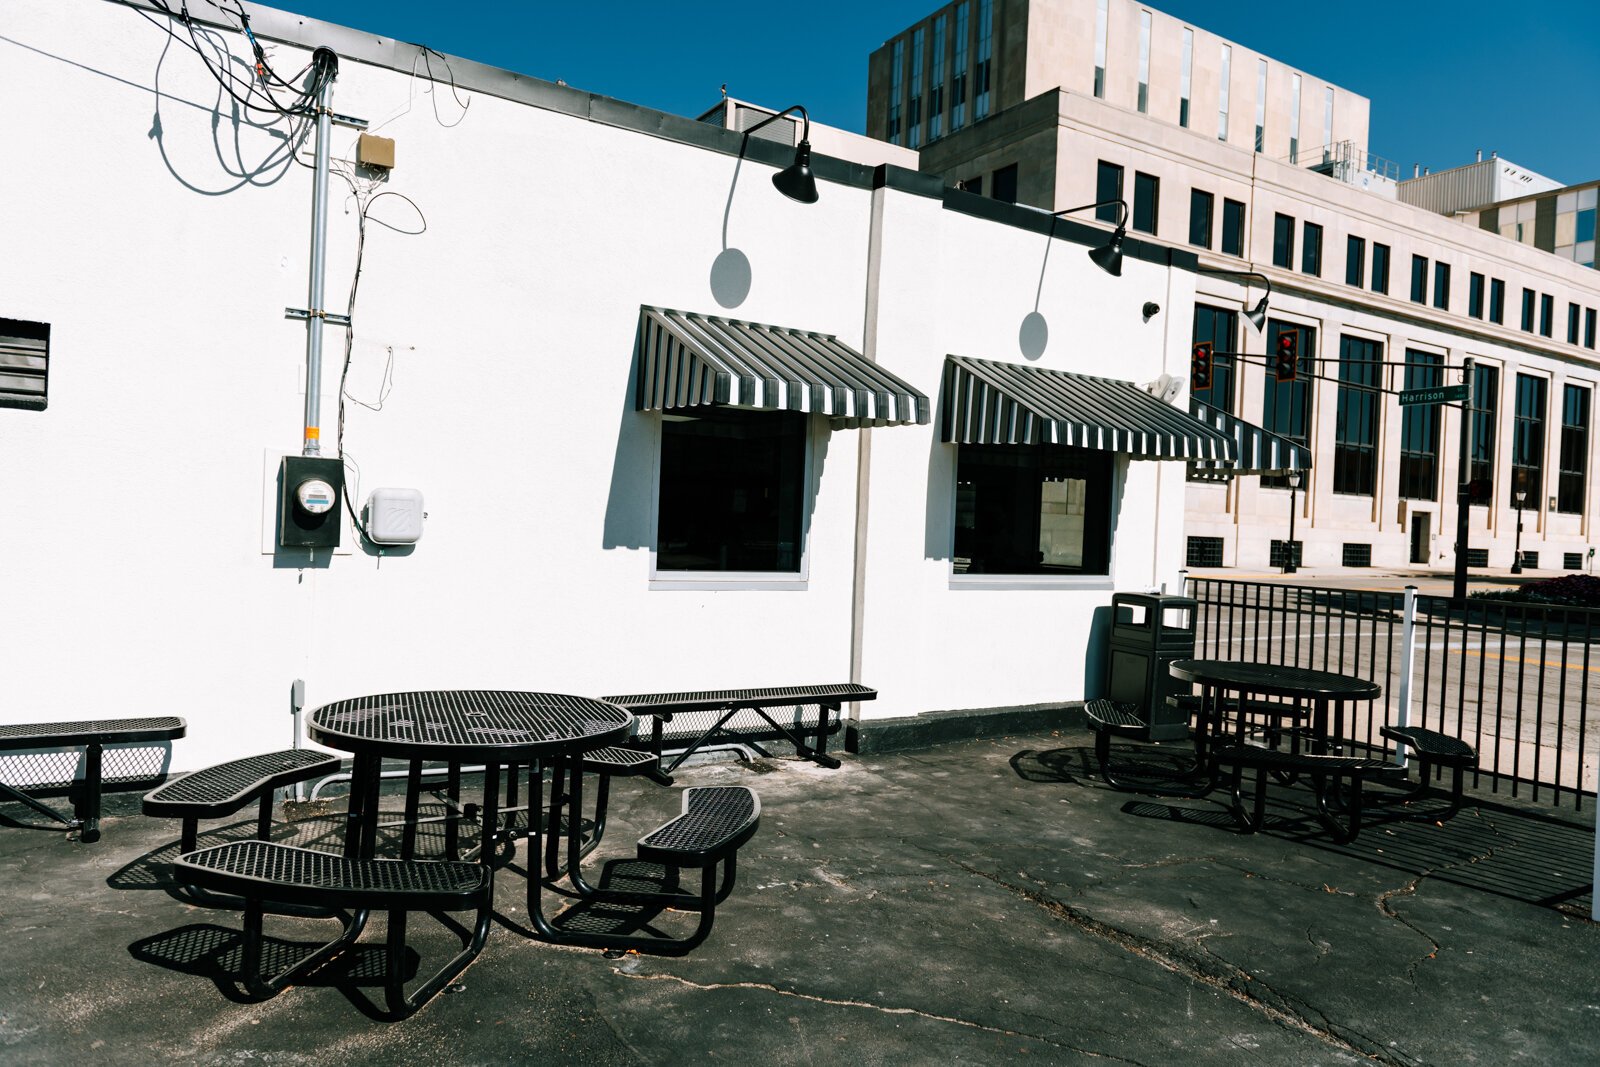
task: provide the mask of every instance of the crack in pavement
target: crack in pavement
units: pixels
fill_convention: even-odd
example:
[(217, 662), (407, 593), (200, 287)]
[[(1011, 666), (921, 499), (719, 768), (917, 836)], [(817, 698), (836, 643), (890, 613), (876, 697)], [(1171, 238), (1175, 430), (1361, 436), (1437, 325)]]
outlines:
[[(1105, 923), (1078, 909), (973, 867), (953, 857), (945, 856), (947, 862), (1020, 896), (1059, 919), (1088, 934), (1166, 969), (1223, 993), (1284, 1026), (1303, 1032), (1350, 1054), (1399, 1067), (1406, 1067), (1415, 1062), (1359, 1034), (1368, 1047), (1358, 1045), (1334, 1031), (1328, 1023), (1318, 1024), (1293, 1005), (1288, 995), (1262, 982), (1239, 967), (1207, 952), (1220, 973), (1211, 973), (1161, 943)], [(1281, 1006), (1264, 1001), (1254, 990), (1264, 989), (1281, 1001)]]
[(623, 978), (644, 981), (670, 981), (696, 990), (754, 990), (830, 1006), (861, 1008), (891, 1015), (908, 1015), (932, 1021), (943, 1022), (998, 1035), (1036, 1041), (1044, 1045), (1093, 1057), (1143, 1067), (1142, 1062), (1091, 1049), (1082, 1048), (1036, 1035), (984, 1024), (971, 1020), (905, 1007), (886, 1006), (851, 998), (833, 998), (781, 988), (771, 983), (746, 981), (702, 983), (668, 973), (641, 974), (612, 967), (613, 974)]

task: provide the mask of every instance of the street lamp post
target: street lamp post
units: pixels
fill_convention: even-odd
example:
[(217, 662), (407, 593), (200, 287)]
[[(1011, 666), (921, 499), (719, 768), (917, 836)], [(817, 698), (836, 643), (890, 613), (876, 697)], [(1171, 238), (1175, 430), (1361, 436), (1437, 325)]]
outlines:
[(1295, 537), (1294, 532), (1297, 507), (1296, 498), (1297, 490), (1301, 480), (1301, 474), (1297, 471), (1292, 471), (1287, 474), (1286, 479), (1291, 491), (1291, 499), (1288, 540), (1285, 549), (1282, 573), (1287, 574), (1297, 573), (1297, 554), (1295, 550)]
[(1523, 510), (1526, 493), (1524, 489), (1518, 488), (1514, 492), (1517, 514), (1517, 520), (1514, 553), (1514, 559), (1510, 573), (1517, 574), (1522, 574), (1522, 558), (1520, 550), (1520, 540), (1523, 528)]

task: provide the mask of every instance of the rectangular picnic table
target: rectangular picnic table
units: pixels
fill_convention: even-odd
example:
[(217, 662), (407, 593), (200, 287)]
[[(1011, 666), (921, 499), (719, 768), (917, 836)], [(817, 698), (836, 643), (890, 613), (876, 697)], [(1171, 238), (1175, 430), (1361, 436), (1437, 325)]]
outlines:
[[(845, 702), (875, 700), (878, 691), (853, 682), (821, 685), (697, 691), (609, 696), (602, 698), (639, 716), (651, 715), (653, 721), (649, 739), (650, 750), (660, 759), (666, 734), (662, 725), (678, 717), (700, 712), (711, 723), (702, 730), (675, 731), (677, 738), (689, 742), (662, 771), (668, 774), (709, 741), (720, 736), (733, 743), (750, 744), (758, 750), (760, 741), (787, 740), (801, 757), (829, 768), (837, 768), (840, 762), (826, 754), (826, 737), (840, 727), (839, 714)], [(797, 709), (787, 725), (780, 723), (771, 712), (786, 706)], [(744, 723), (732, 721), (743, 712), (751, 713)], [(800, 709), (816, 707), (814, 717)], [(806, 738), (809, 733), (815, 739), (808, 744)]]

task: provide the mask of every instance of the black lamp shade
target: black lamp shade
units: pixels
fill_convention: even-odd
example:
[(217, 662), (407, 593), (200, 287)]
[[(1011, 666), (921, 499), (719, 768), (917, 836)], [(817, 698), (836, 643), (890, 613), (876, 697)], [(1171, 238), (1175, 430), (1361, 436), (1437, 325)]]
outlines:
[(1122, 245), (1125, 230), (1119, 226), (1107, 244), (1103, 247), (1092, 249), (1088, 252), (1089, 258), (1098, 266), (1114, 277), (1121, 277), (1123, 256)]
[(1247, 319), (1258, 332), (1263, 330), (1266, 318), (1266, 313), (1268, 305), (1268, 296), (1263, 296), (1256, 306), (1247, 313)]
[(775, 174), (772, 179), (775, 188), (784, 195), (795, 201), (808, 204), (818, 202), (818, 193), (815, 181), (810, 168), (811, 147), (808, 140), (802, 140), (796, 149), (795, 160), (791, 166)]

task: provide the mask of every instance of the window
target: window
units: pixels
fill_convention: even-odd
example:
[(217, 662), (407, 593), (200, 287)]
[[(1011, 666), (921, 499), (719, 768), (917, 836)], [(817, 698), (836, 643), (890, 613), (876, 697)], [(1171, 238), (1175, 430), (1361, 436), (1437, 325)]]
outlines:
[(1334, 493), (1370, 496), (1374, 493), (1376, 481), (1376, 450), (1378, 427), (1379, 374), (1382, 360), (1381, 343), (1367, 339), (1344, 336), (1341, 340), (1340, 351), (1333, 485)]
[(1367, 568), (1371, 566), (1371, 543), (1342, 543), (1341, 556), (1341, 565), (1345, 567)]
[(1468, 312), (1469, 316), (1481, 320), (1484, 316), (1483, 300), (1484, 294), (1485, 276), (1479, 273), (1473, 272), (1469, 274), (1469, 303)]
[(1391, 254), (1389, 246), (1374, 242), (1372, 252), (1372, 291), (1384, 294), (1389, 293), (1389, 270)]
[(1209, 249), (1212, 245), (1212, 219), (1214, 199), (1211, 193), (1196, 189), (1191, 191), (1189, 244)]
[(1300, 116), (1302, 85), (1302, 76), (1294, 72), (1291, 83), (1290, 124), (1290, 161), (1293, 165), (1298, 163), (1300, 131)]
[(1046, 575), (1109, 574), (1112, 453), (1049, 444), (1043, 445), (959, 445), (957, 455), (953, 573), (958, 574)]
[(1577, 345), (1579, 341), (1579, 334), (1580, 310), (1577, 304), (1569, 302), (1568, 313), (1567, 343)]
[(952, 134), (964, 127), (965, 121), (965, 105), (967, 94), (969, 19), (969, 4), (961, 3), (956, 9), (955, 35), (953, 43), (954, 55), (951, 89), (950, 130)]
[(1192, 343), (1210, 342), (1213, 346), (1212, 385), (1210, 389), (1195, 395), (1210, 407), (1230, 413), (1234, 411), (1235, 376), (1234, 359), (1238, 335), (1238, 311), (1197, 303), (1195, 307)]
[(1288, 269), (1293, 269), (1294, 247), (1294, 218), (1281, 214), (1275, 214), (1274, 225), (1273, 266)]
[(1321, 225), (1305, 222), (1303, 228), (1301, 271), (1309, 275), (1321, 276), (1321, 257), (1323, 229)]
[(1097, 0), (1095, 36), (1095, 62), (1093, 94), (1096, 98), (1103, 99), (1105, 94), (1105, 73), (1107, 46), (1108, 0)]
[(1596, 348), (1597, 318), (1596, 309), (1585, 309), (1584, 339), (1583, 343), (1585, 347), (1592, 350)]
[(932, 142), (942, 136), (945, 86), (945, 64), (947, 16), (939, 15), (934, 21), (928, 108), (928, 141)]
[(983, 194), (984, 180), (982, 175), (978, 175), (970, 178), (958, 180), (957, 185), (958, 189), (981, 196)]
[(1132, 211), (1132, 229), (1153, 234), (1157, 232), (1159, 208), (1159, 181), (1157, 177), (1136, 171), (1134, 201)]
[(1137, 110), (1142, 114), (1148, 114), (1148, 105), (1150, 57), (1151, 13), (1146, 10), (1140, 10), (1140, 23), (1137, 100)]
[(1486, 506), (1492, 503), (1495, 459), (1498, 387), (1498, 367), (1481, 365), (1474, 366), (1470, 408), (1472, 441), (1470, 458), (1469, 489), (1470, 502), (1475, 505)]
[(887, 121), (887, 140), (893, 144), (901, 144), (901, 99), (903, 87), (904, 49), (904, 39), (893, 42), (890, 76), (890, 90)]
[(1451, 271), (1450, 265), (1442, 262), (1436, 262), (1434, 266), (1434, 291), (1433, 306), (1440, 310), (1448, 310), (1449, 306)]
[(1186, 567), (1223, 567), (1224, 539), (1220, 537), (1190, 536), (1186, 539)]
[[(1516, 399), (1512, 460), (1513, 494), (1519, 490), (1526, 492), (1526, 501), (1531, 501), (1536, 510), (1542, 489), (1542, 471), (1547, 381), (1542, 378), (1518, 373)], [(1511, 503), (1515, 504), (1514, 494)]]
[(1257, 94), (1255, 117), (1255, 130), (1254, 145), (1255, 151), (1260, 152), (1264, 150), (1264, 131), (1268, 67), (1266, 59), (1258, 59)]
[(1192, 79), (1194, 32), (1190, 27), (1182, 27), (1182, 49), (1180, 73), (1180, 95), (1179, 124), (1186, 129), (1190, 123), (1190, 102), (1192, 87)]
[(1532, 333), (1534, 329), (1534, 318), (1535, 294), (1531, 289), (1525, 288), (1522, 291), (1522, 302), (1521, 329), (1526, 332)]
[[(1316, 368), (1314, 353), (1315, 329), (1273, 319), (1268, 322), (1267, 336), (1270, 340), (1269, 352), (1276, 352), (1281, 334), (1297, 333), (1298, 370), (1294, 382), (1279, 383), (1272, 374), (1264, 374), (1263, 428), (1309, 448), (1309, 433), (1311, 425), (1311, 404)], [(1286, 477), (1279, 475), (1262, 475), (1260, 481), (1262, 487), (1288, 488)]]
[(1564, 386), (1562, 428), (1560, 442), (1559, 472), (1556, 510), (1563, 513), (1582, 514), (1584, 509), (1590, 411), (1590, 388), (1568, 384)]
[(1107, 202), (1123, 199), (1123, 167), (1102, 160), (1098, 162), (1095, 202), (1103, 205), (1096, 209), (1095, 216), (1097, 220), (1115, 224), (1119, 221), (1120, 213), (1117, 204)]
[(1540, 326), (1539, 331), (1541, 336), (1548, 338), (1553, 337), (1554, 301), (1552, 296), (1548, 294), (1540, 294)]
[(0, 408), (46, 410), (48, 401), (48, 373), (50, 326), (44, 323), (0, 318)]
[(1365, 286), (1365, 266), (1366, 244), (1364, 239), (1352, 235), (1347, 237), (1346, 280), (1347, 285), (1359, 288)]
[(1280, 539), (1272, 539), (1269, 544), (1269, 557), (1268, 566), (1275, 569), (1281, 569), (1290, 565), (1292, 559), (1293, 566), (1298, 569), (1303, 563), (1303, 542), (1298, 539), (1291, 543)]
[[(1438, 500), (1439, 468), (1438, 461), (1441, 405), (1408, 405), (1401, 409), (1401, 450), (1398, 494), (1402, 499)], [(1407, 351), (1403, 386), (1407, 390), (1441, 387), (1444, 383), (1443, 357), (1439, 354), (1416, 351)]]
[(658, 571), (800, 572), (806, 478), (806, 415), (796, 412), (754, 411), (709, 407), (696, 409), (696, 416), (666, 415), (662, 422), (656, 564)]
[(919, 28), (913, 32), (912, 46), (909, 113), (908, 118), (908, 147), (917, 148), (921, 145), (921, 124), (925, 29)]
[(1412, 260), (1411, 285), (1410, 298), (1414, 303), (1425, 304), (1426, 299), (1428, 259), (1414, 254)]
[(1489, 317), (1491, 322), (1504, 325), (1505, 296), (1505, 283), (1499, 279), (1492, 279), (1490, 283), (1490, 298)]
[(992, 57), (993, 0), (979, 0), (979, 21), (976, 65), (974, 71), (974, 121), (981, 120), (990, 114), (990, 98)]
[(991, 184), (991, 194), (994, 199), (1013, 204), (1017, 202), (1018, 176), (1018, 164), (1012, 163), (993, 172)]
[(1245, 225), (1245, 205), (1241, 202), (1225, 198), (1224, 203), (1223, 225), (1221, 237), (1221, 251), (1226, 255), (1243, 256), (1244, 229)]
[(1231, 69), (1231, 45), (1222, 45), (1220, 77), (1218, 139), (1224, 141), (1228, 140), (1229, 126), (1229, 108)]

